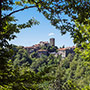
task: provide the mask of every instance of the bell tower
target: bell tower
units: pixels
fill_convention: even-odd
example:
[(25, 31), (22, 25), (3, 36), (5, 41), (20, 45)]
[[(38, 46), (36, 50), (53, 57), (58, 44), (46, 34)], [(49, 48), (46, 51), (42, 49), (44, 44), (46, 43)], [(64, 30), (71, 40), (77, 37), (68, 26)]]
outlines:
[(50, 44), (51, 46), (55, 46), (55, 38), (50, 38)]

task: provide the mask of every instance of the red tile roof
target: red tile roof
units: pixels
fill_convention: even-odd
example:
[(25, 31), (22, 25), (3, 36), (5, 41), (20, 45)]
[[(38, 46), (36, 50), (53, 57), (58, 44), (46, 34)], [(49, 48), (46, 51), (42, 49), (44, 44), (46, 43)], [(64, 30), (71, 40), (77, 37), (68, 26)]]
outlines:
[(37, 44), (33, 45), (33, 47), (39, 47), (40, 45), (41, 44)]
[(73, 47), (61, 48), (57, 50), (61, 51), (59, 50), (63, 51), (69, 49), (74, 49), (75, 47), (74, 45)]
[(67, 50), (67, 48), (59, 48), (61, 49), (57, 49), (60, 51)]
[(37, 51), (46, 51), (48, 50), (41, 49), (39, 50)]

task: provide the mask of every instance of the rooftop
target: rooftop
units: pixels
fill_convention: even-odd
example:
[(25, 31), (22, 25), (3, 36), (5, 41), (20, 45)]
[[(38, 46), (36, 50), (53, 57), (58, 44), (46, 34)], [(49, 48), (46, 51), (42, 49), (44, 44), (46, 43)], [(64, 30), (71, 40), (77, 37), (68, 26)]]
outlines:
[(48, 51), (44, 49), (39, 49), (41, 50), (37, 50), (40, 51)]
[(24, 47), (24, 49), (28, 48), (33, 49), (35, 47)]
[(57, 49), (60, 51), (67, 50), (67, 48), (59, 48), (61, 49)]
[(40, 41), (40, 43), (48, 43), (48, 41), (42, 42), (44, 41)]
[(75, 47), (74, 45), (73, 47), (69, 47), (57, 49), (60, 51), (63, 51), (69, 49), (74, 49)]

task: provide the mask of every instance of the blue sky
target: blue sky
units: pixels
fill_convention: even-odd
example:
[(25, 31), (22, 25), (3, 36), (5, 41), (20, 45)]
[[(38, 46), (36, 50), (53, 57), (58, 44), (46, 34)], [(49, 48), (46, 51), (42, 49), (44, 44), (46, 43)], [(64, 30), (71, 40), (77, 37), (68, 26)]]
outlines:
[(49, 39), (53, 37), (54, 39), (55, 37), (55, 45), (59, 47), (64, 45), (67, 46), (72, 46), (74, 45), (72, 39), (70, 37), (69, 33), (68, 33), (63, 36), (61, 35), (59, 30), (55, 29), (55, 27), (51, 25), (49, 21), (40, 13), (34, 8), (35, 9), (30, 9), (19, 12), (13, 15), (19, 20), (15, 23), (24, 23), (28, 21), (28, 19), (31, 19), (33, 17), (40, 22), (40, 24), (35, 26), (31, 26), (33, 27), (31, 28), (22, 29), (20, 33), (16, 34), (17, 38), (14, 38), (16, 39), (10, 41), (11, 44), (14, 44), (20, 46), (31, 46), (40, 42), (41, 41), (48, 41), (49, 43)]

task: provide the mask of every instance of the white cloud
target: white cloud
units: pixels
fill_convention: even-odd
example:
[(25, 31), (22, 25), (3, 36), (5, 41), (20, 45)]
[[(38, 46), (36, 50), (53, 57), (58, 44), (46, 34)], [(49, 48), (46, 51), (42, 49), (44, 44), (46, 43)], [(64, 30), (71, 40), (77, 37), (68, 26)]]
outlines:
[(54, 36), (56, 34), (52, 33), (49, 33), (48, 37), (49, 36)]

